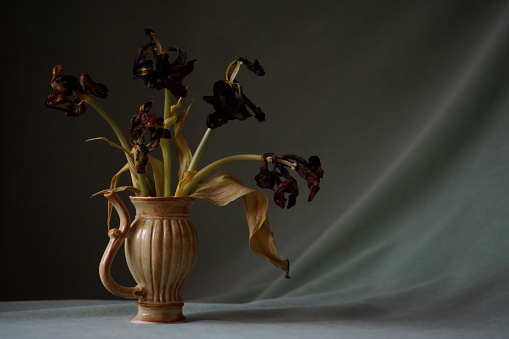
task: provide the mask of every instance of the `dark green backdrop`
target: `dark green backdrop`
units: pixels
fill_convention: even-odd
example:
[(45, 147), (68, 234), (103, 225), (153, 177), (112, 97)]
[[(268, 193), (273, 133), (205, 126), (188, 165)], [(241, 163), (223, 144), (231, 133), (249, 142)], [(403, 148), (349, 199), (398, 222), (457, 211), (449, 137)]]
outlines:
[[(226, 1), (218, 2), (136, 1), (28, 1), (7, 4), (2, 13), (2, 106), (1, 283), (3, 300), (115, 298), (103, 289), (98, 276), (98, 264), (107, 241), (106, 202), (102, 197), (88, 198), (109, 185), (110, 178), (122, 165), (123, 155), (101, 142), (84, 143), (85, 139), (113, 134), (93, 110), (79, 118), (64, 118), (62, 113), (44, 108), (53, 66), (61, 63), (68, 74), (88, 73), (111, 89), (104, 105), (127, 131), (130, 117), (144, 101), (155, 100), (154, 110), (162, 109), (163, 95), (132, 80), (131, 66), (138, 49), (143, 43), (142, 30), (151, 27), (166, 44), (181, 46), (196, 60), (196, 69), (185, 81), (196, 100), (184, 131), (194, 149), (205, 128), (205, 117), (212, 110), (200, 97), (212, 94), (212, 84), (223, 76), (225, 66), (236, 57), (258, 58), (268, 73), (261, 79), (242, 71), (239, 76), (249, 97), (267, 113), (267, 120), (261, 124), (252, 119), (228, 123), (215, 133), (202, 164), (236, 153), (291, 153), (321, 156), (325, 174), (321, 189), (314, 202), (307, 204), (305, 184), (296, 206), (288, 211), (271, 204), (270, 219), (280, 256), (291, 260), (292, 280), (284, 280), (280, 271), (250, 252), (247, 245), (247, 230), (240, 202), (219, 209), (199, 200), (194, 207), (192, 219), (199, 233), (200, 249), (198, 264), (184, 290), (185, 300), (242, 301), (264, 298), (310, 298), (319, 303), (335, 305), (365, 303), (407, 314), (455, 314), (496, 319), (507, 315), (509, 266), (508, 238), (509, 128), (509, 3), (505, 1)], [(227, 167), (253, 188), (257, 164), (240, 164)], [(112, 274), (125, 285), (133, 282), (120, 256)]]

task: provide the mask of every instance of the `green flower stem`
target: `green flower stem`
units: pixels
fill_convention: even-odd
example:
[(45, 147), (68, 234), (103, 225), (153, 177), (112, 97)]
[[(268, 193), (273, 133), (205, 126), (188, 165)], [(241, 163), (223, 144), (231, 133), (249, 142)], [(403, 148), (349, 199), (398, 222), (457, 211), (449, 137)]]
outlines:
[(188, 171), (193, 171), (196, 167), (200, 159), (207, 144), (213, 133), (213, 129), (209, 128), (208, 128), (205, 133), (192, 158), (189, 166)]
[[(163, 161), (163, 197), (171, 197), (171, 146), (170, 139), (160, 139), (160, 146), (162, 151)], [(172, 95), (170, 91), (165, 88), (164, 91), (165, 95), (164, 106), (164, 114), (163, 116), (164, 120), (170, 118), (171, 113)], [(168, 127), (166, 123), (164, 126), (165, 129), (169, 129), (170, 125)]]
[[(86, 102), (99, 113), (104, 120), (108, 123), (113, 130), (117, 137), (122, 147), (127, 150), (131, 149), (124, 135), (118, 125), (106, 111), (98, 104), (91, 98), (87, 98)], [(138, 180), (140, 187), (141, 193), (144, 197), (148, 195), (148, 190), (146, 186), (145, 180), (141, 174), (137, 174)], [(134, 185), (134, 176), (136, 172), (135, 167), (133, 160), (129, 155), (124, 153), (128, 162), (133, 183)]]
[(150, 196), (150, 194), (146, 184), (146, 179), (144, 175), (140, 173), (137, 173), (138, 183), (139, 181), (140, 186), (141, 196)]
[(160, 139), (160, 145), (162, 153), (163, 161), (163, 197), (171, 197), (171, 148), (170, 139)]
[(121, 130), (117, 124), (106, 111), (91, 98), (88, 98), (86, 101), (89, 105), (97, 111), (110, 126), (112, 128), (116, 135), (122, 147), (128, 150), (130, 149), (130, 147), (126, 140), (124, 135)]
[(208, 175), (213, 171), (221, 167), (234, 162), (245, 161), (262, 161), (262, 155), (258, 154), (241, 154), (239, 155), (229, 156), (218, 160), (208, 165), (196, 173), (188, 184), (185, 185), (180, 196), (188, 196), (192, 188), (196, 185)]

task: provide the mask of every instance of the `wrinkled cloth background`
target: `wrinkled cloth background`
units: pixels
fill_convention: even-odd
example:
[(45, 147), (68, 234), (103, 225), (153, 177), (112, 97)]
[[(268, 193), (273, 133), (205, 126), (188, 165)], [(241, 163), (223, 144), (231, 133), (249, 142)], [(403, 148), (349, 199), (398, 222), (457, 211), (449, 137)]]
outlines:
[[(54, 1), (8, 3), (3, 11), (2, 172), (2, 204), (0, 338), (52, 337), (59, 338), (166, 336), (219, 338), (275, 336), (279, 337), (380, 338), (505, 338), (509, 336), (509, 132), (509, 1), (257, 1), (188, 2), (164, 1), (91, 1), (84, 2)], [(163, 95), (132, 80), (131, 69), (134, 57), (144, 41), (143, 28), (152, 28), (164, 44), (182, 47), (191, 59), (197, 58), (195, 71), (184, 80), (190, 85), (187, 104), (196, 98), (184, 132), (194, 150), (205, 129), (205, 117), (212, 109), (200, 97), (212, 94), (212, 84), (223, 77), (225, 67), (235, 58), (259, 59), (268, 74), (261, 79), (242, 69), (238, 77), (250, 99), (267, 113), (267, 120), (260, 124), (254, 119), (230, 122), (215, 132), (201, 165), (225, 156), (241, 153), (294, 153), (306, 157), (319, 154), (325, 173), (320, 193), (308, 204), (306, 183), (299, 181), (301, 192), (295, 207), (285, 211), (272, 204), (269, 215), (279, 254), (291, 262), (290, 278), (248, 250), (246, 225), (240, 200), (220, 209), (198, 200), (191, 215), (200, 237), (199, 263), (183, 290), (188, 324), (145, 327), (128, 322), (136, 312), (135, 302), (116, 299), (102, 287), (96, 270), (107, 242), (106, 203), (102, 197), (88, 198), (109, 185), (110, 178), (123, 164), (123, 155), (101, 142), (83, 142), (97, 136), (115, 137), (92, 108), (80, 118), (64, 118), (62, 113), (44, 108), (53, 66), (63, 64), (65, 75), (87, 73), (110, 88), (109, 97), (101, 103), (127, 132), (130, 118), (145, 101), (154, 100), (154, 112), (163, 107)], [(226, 167), (253, 188), (259, 164), (241, 163)], [(119, 283), (134, 285), (120, 253), (112, 271)]]

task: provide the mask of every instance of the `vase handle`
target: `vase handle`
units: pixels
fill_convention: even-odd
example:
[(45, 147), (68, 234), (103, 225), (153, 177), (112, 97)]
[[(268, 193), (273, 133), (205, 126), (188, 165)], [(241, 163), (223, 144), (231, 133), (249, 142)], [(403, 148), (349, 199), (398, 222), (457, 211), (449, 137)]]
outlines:
[(109, 190), (104, 193), (104, 195), (116, 210), (119, 216), (120, 222), (118, 229), (112, 229), (107, 233), (110, 239), (102, 258), (99, 267), (99, 273), (101, 281), (106, 289), (114, 295), (124, 298), (133, 298), (133, 299), (141, 297), (145, 294), (141, 286), (138, 285), (134, 287), (126, 287), (119, 284), (111, 277), (111, 266), (114, 258), (128, 234), (131, 221), (127, 208), (115, 192)]

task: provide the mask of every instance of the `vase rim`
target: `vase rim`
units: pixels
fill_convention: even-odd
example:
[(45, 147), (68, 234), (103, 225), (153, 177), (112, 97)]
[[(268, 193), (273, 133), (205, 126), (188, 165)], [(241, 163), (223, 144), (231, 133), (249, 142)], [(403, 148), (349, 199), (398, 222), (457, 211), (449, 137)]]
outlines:
[(173, 201), (177, 200), (184, 201), (193, 201), (196, 199), (189, 197), (177, 197), (173, 196), (171, 197), (161, 197), (143, 196), (131, 196), (129, 197), (131, 201)]

